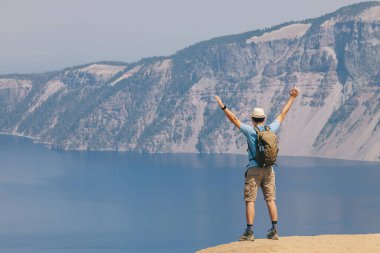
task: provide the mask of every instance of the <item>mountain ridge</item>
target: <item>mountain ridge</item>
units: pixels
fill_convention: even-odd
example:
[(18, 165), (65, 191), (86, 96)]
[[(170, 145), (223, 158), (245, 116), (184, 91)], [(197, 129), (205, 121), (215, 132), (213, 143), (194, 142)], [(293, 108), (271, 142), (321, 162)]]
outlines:
[(215, 152), (242, 153), (245, 149), (244, 139), (226, 120), (213, 101), (212, 95), (219, 94), (240, 119), (245, 119), (252, 107), (259, 105), (265, 108), (271, 121), (278, 112), (287, 97), (287, 91), (291, 85), (299, 85), (303, 90), (280, 132), (280, 150), (283, 155), (315, 156), (378, 161), (380, 140), (379, 66), (380, 50), (380, 2), (366, 2), (348, 6), (317, 18), (288, 22), (269, 28), (215, 38), (197, 43), (178, 51), (173, 55), (147, 58), (131, 63), (105, 61), (80, 65), (42, 74), (10, 75), (0, 75), (0, 102), (3, 106), (0, 110), (0, 131), (32, 137), (57, 149), (72, 150), (108, 150), (142, 152), (192, 152), (211, 153)]

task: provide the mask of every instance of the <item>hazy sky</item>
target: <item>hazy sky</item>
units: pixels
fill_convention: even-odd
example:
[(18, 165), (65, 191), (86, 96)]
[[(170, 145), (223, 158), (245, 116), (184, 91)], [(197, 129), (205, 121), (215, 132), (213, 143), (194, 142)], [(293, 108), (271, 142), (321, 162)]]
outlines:
[(101, 60), (116, 60), (132, 62), (149, 56), (170, 55), (183, 48), (196, 42), (218, 36), (239, 33), (259, 29), (292, 20), (300, 20), (319, 16), (335, 10), (343, 6), (362, 1), (338, 0), (279, 0), (275, 1), (265, 0), (132, 0), (0, 0), (0, 74), (15, 72), (19, 73), (40, 72), (61, 69), (65, 67)]

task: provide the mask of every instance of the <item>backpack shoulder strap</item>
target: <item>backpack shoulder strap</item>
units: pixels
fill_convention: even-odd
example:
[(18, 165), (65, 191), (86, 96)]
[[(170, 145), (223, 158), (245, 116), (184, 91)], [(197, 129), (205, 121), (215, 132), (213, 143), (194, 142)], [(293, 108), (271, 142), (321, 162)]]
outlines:
[(260, 132), (259, 128), (258, 127), (254, 125), (253, 127), (257, 134)]
[(258, 140), (257, 144), (259, 144), (261, 141), (259, 132), (260, 133), (261, 132), (258, 127), (254, 125), (255, 126), (253, 126), (255, 131), (257, 135), (257, 142)]

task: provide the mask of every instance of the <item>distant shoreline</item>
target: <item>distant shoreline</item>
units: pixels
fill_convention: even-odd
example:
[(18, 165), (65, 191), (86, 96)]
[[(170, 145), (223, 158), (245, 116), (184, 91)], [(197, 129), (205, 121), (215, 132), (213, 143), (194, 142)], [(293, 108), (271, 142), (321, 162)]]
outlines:
[[(360, 160), (348, 159), (331, 157), (311, 156), (295, 156), (283, 155), (279, 155), (279, 157), (300, 158), (309, 158), (326, 159), (342, 161), (364, 162), (379, 163), (380, 163), (380, 161), (368, 160)], [(45, 142), (40, 141), (40, 139), (32, 136), (24, 135), (19, 133), (13, 132), (6, 132), (0, 131), (0, 135), (11, 136), (19, 137), (28, 139), (33, 140), (33, 143), (37, 144), (41, 144), (45, 146), (50, 147), (54, 145), (53, 143)], [(143, 152), (141, 152), (120, 150), (102, 149), (95, 150), (77, 149), (60, 149), (58, 150), (67, 151), (75, 151), (82, 152), (80, 151), (93, 152), (119, 152), (134, 153), (139, 154)], [(148, 153), (151, 154), (216, 154), (223, 155), (221, 154), (230, 155), (237, 155), (246, 156), (246, 154), (238, 153), (199, 153), (177, 152), (168, 152), (166, 153)]]
[(265, 239), (258, 239), (253, 242), (233, 242), (228, 244), (224, 244), (200, 250), (196, 253), (233, 253), (231, 252), (246, 253), (256, 252), (265, 253), (275, 252), (278, 253), (289, 253), (287, 252), (296, 253), (314, 252), (323, 253), (356, 253), (360, 252), (371, 253), (380, 253), (380, 234), (358, 234), (356, 235), (329, 235), (307, 236), (298, 236), (282, 237), (277, 241)]
[(44, 142), (39, 141), (39, 138), (34, 137), (32, 136), (24, 135), (19, 133), (11, 132), (1, 132), (0, 130), (0, 135), (11, 136), (23, 138), (25, 138), (33, 141), (34, 144), (41, 144), (45, 146), (53, 145), (52, 143)]
[(16, 136), (19, 137), (27, 138), (33, 140), (38, 140), (38, 138), (30, 136), (28, 136), (14, 132), (4, 132), (0, 131), (0, 135)]

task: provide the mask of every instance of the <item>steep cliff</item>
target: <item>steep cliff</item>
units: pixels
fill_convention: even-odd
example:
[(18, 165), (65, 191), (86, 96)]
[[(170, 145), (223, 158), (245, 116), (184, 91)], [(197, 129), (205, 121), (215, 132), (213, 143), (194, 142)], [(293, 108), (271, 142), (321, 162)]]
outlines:
[(87, 150), (111, 150), (145, 152), (211, 152), (244, 153), (246, 148), (244, 138), (226, 119), (214, 101), (213, 96), (217, 93), (229, 107), (243, 121), (249, 122), (249, 112), (256, 106), (264, 107), (271, 121), (279, 113), (288, 96), (289, 87), (299, 85), (302, 91), (279, 131), (281, 155), (316, 156), (380, 161), (380, 2), (368, 2), (349, 6), (319, 18), (283, 24), (267, 29), (211, 39), (186, 48), (169, 57), (159, 57), (142, 60), (132, 64), (104, 62), (75, 67), (51, 73), (28, 75), (12, 75), (0, 77), (0, 131), (34, 137), (39, 141), (60, 149)]

